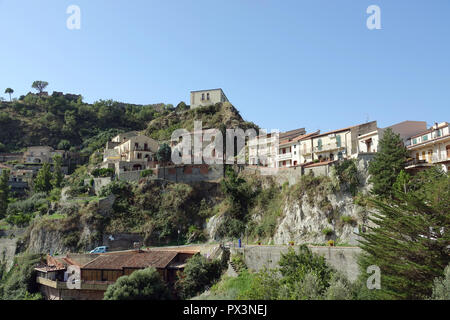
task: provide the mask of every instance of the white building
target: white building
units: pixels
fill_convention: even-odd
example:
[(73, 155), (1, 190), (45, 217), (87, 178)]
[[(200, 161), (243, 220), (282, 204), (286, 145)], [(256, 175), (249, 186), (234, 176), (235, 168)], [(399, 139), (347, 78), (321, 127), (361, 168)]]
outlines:
[[(252, 165), (262, 166), (272, 168), (279, 168), (280, 162), (286, 166), (288, 162), (292, 163), (290, 156), (291, 153), (287, 151), (290, 142), (303, 135), (306, 133), (305, 128), (297, 129), (280, 133), (275, 131), (265, 134), (261, 134), (255, 138), (248, 141), (249, 164)], [(280, 142), (287, 142), (288, 144), (280, 153)]]
[(374, 153), (378, 151), (378, 144), (379, 140), (383, 137), (384, 131), (389, 128), (395, 133), (399, 134), (405, 145), (409, 145), (408, 138), (426, 130), (427, 128), (426, 122), (422, 121), (404, 121), (385, 128), (378, 128), (375, 130), (359, 136), (358, 139), (358, 153)]
[(440, 166), (444, 171), (448, 172), (450, 169), (450, 127), (448, 122), (444, 122), (440, 123), (437, 123), (429, 129), (412, 136), (409, 139), (407, 148), (412, 159), (406, 168), (407, 170), (414, 171), (420, 170), (435, 165)]
[(229, 102), (228, 98), (227, 98), (222, 89), (218, 88), (218, 89), (203, 90), (195, 91), (191, 91), (190, 104), (190, 108), (193, 109), (199, 107), (213, 105), (220, 102)]

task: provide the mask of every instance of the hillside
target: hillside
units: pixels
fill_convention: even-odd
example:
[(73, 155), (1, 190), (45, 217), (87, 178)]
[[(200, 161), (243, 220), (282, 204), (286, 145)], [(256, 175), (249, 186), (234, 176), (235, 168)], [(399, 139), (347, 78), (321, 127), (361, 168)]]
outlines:
[(219, 103), (207, 107), (197, 108), (192, 110), (188, 109), (178, 108), (171, 112), (154, 119), (149, 123), (145, 132), (149, 136), (157, 140), (162, 141), (170, 139), (171, 134), (174, 130), (182, 128), (190, 131), (194, 129), (194, 121), (202, 121), (203, 128), (215, 128), (219, 129), (228, 128), (241, 128), (245, 130), (249, 128), (259, 129), (254, 123), (245, 121), (243, 119), (236, 108), (227, 102), (225, 103)]
[(89, 154), (102, 147), (113, 136), (121, 132), (146, 129), (145, 133), (158, 140), (165, 140), (169, 138), (173, 129), (180, 128), (192, 129), (194, 120), (202, 120), (204, 126), (220, 128), (224, 126), (229, 128), (239, 126), (243, 128), (256, 127), (253, 123), (245, 122), (234, 107), (229, 104), (219, 105), (192, 110), (182, 102), (176, 107), (163, 104), (137, 105), (117, 102), (110, 100), (101, 100), (92, 104), (83, 103), (81, 96), (64, 95), (41, 96), (29, 94), (17, 101), (9, 102), (0, 102), (0, 152), (12, 152), (19, 151), (29, 146), (40, 145), (48, 145), (58, 149), (63, 149), (75, 151), (82, 151)]

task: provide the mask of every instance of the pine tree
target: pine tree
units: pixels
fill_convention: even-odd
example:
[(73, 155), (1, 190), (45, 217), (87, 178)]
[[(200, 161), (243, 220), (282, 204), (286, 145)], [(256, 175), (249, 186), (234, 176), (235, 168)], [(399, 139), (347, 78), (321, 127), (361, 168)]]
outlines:
[(52, 185), (51, 181), (52, 179), (52, 175), (50, 169), (50, 164), (48, 163), (44, 163), (42, 167), (39, 171), (34, 182), (34, 191), (37, 192), (43, 192), (47, 193), (51, 191), (52, 189)]
[(62, 157), (59, 155), (55, 155), (53, 159), (54, 166), (52, 183), (53, 187), (58, 188), (60, 188), (64, 177), (64, 175), (62, 171)]
[(0, 177), (0, 219), (5, 217), (8, 206), (10, 187), (8, 183), (10, 174), (9, 170), (2, 170)]
[(361, 234), (362, 239), (360, 245), (363, 250), (360, 261), (361, 275), (367, 277), (366, 271), (368, 266), (375, 265), (381, 269), (381, 290), (377, 290), (376, 295), (383, 299), (423, 299), (430, 296), (432, 291), (433, 281), (436, 277), (442, 277), (444, 269), (450, 262), (450, 250), (448, 246), (450, 242), (450, 177), (443, 173), (436, 175), (436, 170), (428, 170), (415, 179), (416, 183), (420, 180), (424, 184), (415, 190), (411, 190), (406, 193), (396, 192), (397, 200), (383, 201), (376, 199), (369, 200), (378, 212), (369, 219), (375, 224), (367, 233)]
[(398, 174), (403, 170), (407, 159), (408, 153), (399, 135), (395, 133), (389, 128), (384, 131), (384, 135), (380, 140), (378, 150), (374, 158), (369, 165), (370, 182), (373, 186), (372, 191), (375, 195), (392, 198), (393, 194), (393, 186), (397, 179)]

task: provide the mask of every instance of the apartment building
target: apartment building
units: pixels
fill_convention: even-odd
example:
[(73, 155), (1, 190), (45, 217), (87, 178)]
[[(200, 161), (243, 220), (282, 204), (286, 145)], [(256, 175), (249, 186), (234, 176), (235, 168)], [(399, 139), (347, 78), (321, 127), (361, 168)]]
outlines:
[(129, 171), (137, 171), (156, 167), (156, 160), (155, 156), (159, 148), (159, 143), (153, 139), (146, 136), (140, 135), (134, 131), (118, 135), (108, 142), (105, 148), (101, 167), (106, 168), (114, 168), (116, 173), (119, 173)]
[(319, 162), (332, 161), (340, 159), (348, 159), (357, 157), (359, 151), (358, 147), (359, 141), (359, 137), (375, 131), (377, 130), (377, 122), (375, 121), (357, 125), (328, 132), (316, 135), (311, 138), (311, 149), (312, 154), (311, 159), (314, 161), (319, 159)]
[[(289, 163), (293, 163), (290, 154), (292, 154), (290, 147), (291, 147), (290, 142), (303, 135), (306, 133), (305, 128), (301, 128), (292, 130), (280, 133), (276, 131), (273, 131), (269, 133), (260, 135), (255, 138), (248, 141), (249, 164), (251, 165), (262, 166), (272, 168), (279, 168), (280, 163), (285, 166)], [(280, 142), (287, 143), (281, 151), (282, 155), (280, 159)]]
[(278, 168), (297, 166), (302, 164), (307, 163), (312, 161), (312, 137), (320, 134), (320, 130), (312, 133), (299, 135), (293, 138), (290, 138), (280, 141), (279, 145), (278, 158)]
[(376, 130), (363, 134), (358, 137), (358, 153), (376, 153), (378, 150), (378, 142), (383, 136), (386, 129), (390, 128), (394, 133), (398, 134), (403, 141), (405, 145), (410, 144), (408, 143), (410, 137), (426, 130), (427, 126), (425, 121), (404, 121), (385, 128), (377, 128)]
[(193, 109), (200, 107), (205, 106), (213, 105), (220, 102), (229, 102), (229, 101), (222, 89), (218, 88), (218, 89), (191, 91), (190, 100), (190, 108)]
[(440, 166), (444, 171), (448, 172), (450, 169), (450, 127), (448, 122), (435, 123), (431, 128), (410, 137), (407, 146), (409, 152), (412, 159), (408, 163), (406, 169), (410, 171), (418, 171), (434, 165)]

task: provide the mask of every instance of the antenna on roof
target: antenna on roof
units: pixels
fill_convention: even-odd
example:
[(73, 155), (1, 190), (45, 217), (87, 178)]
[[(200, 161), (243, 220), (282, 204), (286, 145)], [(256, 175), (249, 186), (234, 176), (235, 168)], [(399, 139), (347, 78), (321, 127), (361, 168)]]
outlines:
[(366, 123), (368, 123), (370, 118), (368, 113), (367, 115), (366, 113)]

